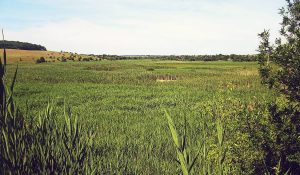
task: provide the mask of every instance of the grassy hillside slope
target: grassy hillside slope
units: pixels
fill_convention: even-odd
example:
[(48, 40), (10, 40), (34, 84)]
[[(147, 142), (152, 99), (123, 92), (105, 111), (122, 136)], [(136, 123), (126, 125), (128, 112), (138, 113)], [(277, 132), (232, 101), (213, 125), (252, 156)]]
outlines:
[(34, 62), (34, 60), (39, 59), (37, 58), (43, 57), (47, 59), (50, 59), (50, 57), (61, 57), (64, 55), (68, 56), (71, 54), (67, 53), (63, 53), (51, 51), (41, 51), (25, 50), (11, 49), (7, 49), (7, 55), (8, 59), (7, 61), (11, 63), (13, 62), (24, 61)]

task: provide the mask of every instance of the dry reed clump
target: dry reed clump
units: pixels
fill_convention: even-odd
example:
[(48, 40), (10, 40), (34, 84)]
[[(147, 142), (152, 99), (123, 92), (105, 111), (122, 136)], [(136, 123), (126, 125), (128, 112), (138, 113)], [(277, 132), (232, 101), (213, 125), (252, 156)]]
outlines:
[(257, 70), (240, 70), (242, 71), (238, 71), (237, 74), (241, 76), (258, 76), (259, 74)]
[(166, 82), (179, 80), (178, 79), (176, 75), (159, 75), (158, 77), (157, 75), (156, 81), (159, 82)]

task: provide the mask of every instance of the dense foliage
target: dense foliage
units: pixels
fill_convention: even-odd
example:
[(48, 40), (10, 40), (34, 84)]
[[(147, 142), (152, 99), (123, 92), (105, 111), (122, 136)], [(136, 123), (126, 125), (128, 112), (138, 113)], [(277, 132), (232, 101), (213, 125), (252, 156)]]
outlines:
[(269, 39), (269, 32), (265, 31), (259, 35), (262, 39), (259, 50), (260, 73), (264, 83), (280, 94), (277, 100), (269, 106), (270, 116), (266, 127), (269, 128), (268, 132), (274, 134), (257, 135), (258, 143), (263, 149), (265, 153), (264, 161), (267, 167), (269, 172), (274, 173), (275, 171), (274, 167), (278, 167), (278, 172), (281, 173), (288, 172), (292, 174), (296, 174), (300, 172), (300, 88), (300, 0), (287, 0), (287, 7), (280, 10), (280, 14), (283, 16), (282, 27), (280, 31), (282, 37), (277, 39), (274, 45), (271, 45)]
[(12, 41), (6, 41), (4, 42), (0, 42), (0, 48), (14, 49), (27, 50), (39, 50), (46, 51), (46, 48), (43, 46), (35, 44), (27, 43), (28, 42)]
[(40, 57), (40, 58), (36, 60), (36, 62), (37, 64), (46, 62), (46, 59), (44, 57)]

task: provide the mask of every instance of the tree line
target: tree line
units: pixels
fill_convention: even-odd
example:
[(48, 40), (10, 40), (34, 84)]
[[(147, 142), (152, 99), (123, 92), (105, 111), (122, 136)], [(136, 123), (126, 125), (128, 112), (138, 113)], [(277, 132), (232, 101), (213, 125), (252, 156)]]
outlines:
[(36, 44), (26, 43), (28, 42), (12, 41), (3, 41), (5, 42), (0, 42), (0, 48), (12, 49), (29, 50), (40, 50), (45, 51), (47, 50), (46, 47)]
[(257, 61), (258, 59), (257, 55), (242, 55), (232, 54), (228, 55), (219, 54), (215, 55), (139, 55), (127, 56), (107, 55), (93, 55), (101, 59), (114, 60), (128, 60), (149, 59), (164, 60), (168, 60), (187, 61)]

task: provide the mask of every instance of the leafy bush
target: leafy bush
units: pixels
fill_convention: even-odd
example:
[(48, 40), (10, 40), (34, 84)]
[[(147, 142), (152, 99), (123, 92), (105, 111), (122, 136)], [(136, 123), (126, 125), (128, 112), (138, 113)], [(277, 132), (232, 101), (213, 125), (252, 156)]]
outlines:
[(83, 61), (93, 61), (93, 58), (91, 57), (86, 57), (81, 60)]
[(63, 57), (62, 57), (60, 61), (63, 62), (67, 62), (67, 59)]
[(40, 58), (36, 60), (36, 62), (37, 64), (46, 62), (45, 58), (44, 57), (40, 57)]
[(155, 71), (155, 69), (151, 67), (150, 68), (146, 68), (147, 71)]
[(276, 39), (275, 45), (270, 45), (269, 38), (269, 31), (262, 32), (259, 36), (262, 40), (259, 47), (259, 53), (260, 72), (263, 82), (278, 93), (278, 99), (270, 105), (269, 110), (270, 114), (268, 122), (265, 126), (270, 129), (267, 131), (274, 134), (256, 135), (258, 144), (262, 147), (265, 153), (264, 162), (268, 171), (271, 173), (277, 173), (281, 174), (287, 172), (292, 174), (296, 174), (300, 172), (300, 105), (300, 38), (299, 30), (300, 32), (300, 2), (297, 0), (287, 0), (287, 7), (280, 10), (281, 15), (283, 16), (282, 27), (280, 32), (283, 38)]

